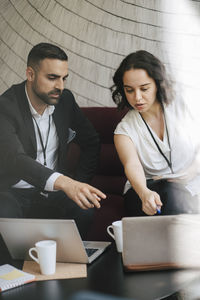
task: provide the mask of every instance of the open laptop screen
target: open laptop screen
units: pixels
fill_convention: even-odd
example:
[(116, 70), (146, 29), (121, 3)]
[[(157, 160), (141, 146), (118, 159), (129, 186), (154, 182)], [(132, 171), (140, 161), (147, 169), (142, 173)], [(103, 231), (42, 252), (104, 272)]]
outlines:
[[(83, 242), (81, 238), (74, 220), (36, 219), (28, 219), (6, 218), (0, 218), (0, 232), (11, 254), (12, 258), (17, 259), (28, 259), (28, 250), (35, 245), (36, 241), (48, 239), (56, 240), (57, 244), (57, 262), (65, 262), (88, 263), (100, 255), (110, 243), (109, 242)], [(98, 248), (98, 251), (94, 251), (96, 252), (88, 258), (85, 248), (84, 243), (90, 248)]]

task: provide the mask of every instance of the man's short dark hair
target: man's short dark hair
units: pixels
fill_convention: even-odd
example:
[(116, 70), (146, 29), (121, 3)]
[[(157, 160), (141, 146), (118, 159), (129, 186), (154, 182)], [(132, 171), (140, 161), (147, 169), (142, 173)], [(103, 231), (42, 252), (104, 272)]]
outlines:
[(58, 59), (64, 61), (68, 61), (68, 57), (67, 55), (62, 49), (55, 45), (48, 43), (39, 43), (32, 48), (28, 55), (27, 64), (27, 66), (35, 67), (34, 66), (39, 64), (41, 60), (43, 60), (47, 58), (52, 59)]

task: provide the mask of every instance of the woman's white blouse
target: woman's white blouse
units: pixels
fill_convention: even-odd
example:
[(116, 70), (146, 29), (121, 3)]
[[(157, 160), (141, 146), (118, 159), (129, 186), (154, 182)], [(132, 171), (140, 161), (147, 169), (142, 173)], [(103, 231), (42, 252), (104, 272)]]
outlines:
[[(183, 173), (185, 169), (189, 167), (195, 158), (200, 144), (200, 134), (198, 131), (200, 128), (195, 122), (188, 110), (186, 108), (184, 103), (179, 101), (174, 101), (174, 102), (164, 107), (165, 116), (166, 122), (164, 130), (163, 142), (151, 128), (151, 130), (153, 135), (160, 148), (167, 158), (170, 159), (170, 147), (171, 149), (171, 160), (174, 174)], [(137, 152), (145, 173), (146, 179), (151, 179), (155, 176), (167, 175), (172, 173), (166, 161), (158, 149), (146, 126), (139, 113), (135, 110), (130, 110), (116, 127), (114, 134), (121, 134), (130, 137), (136, 148)], [(199, 175), (185, 186), (193, 195), (200, 193), (200, 176)], [(131, 186), (129, 182), (127, 181), (124, 192), (126, 192)], [(167, 131), (168, 130), (170, 145), (168, 144)]]

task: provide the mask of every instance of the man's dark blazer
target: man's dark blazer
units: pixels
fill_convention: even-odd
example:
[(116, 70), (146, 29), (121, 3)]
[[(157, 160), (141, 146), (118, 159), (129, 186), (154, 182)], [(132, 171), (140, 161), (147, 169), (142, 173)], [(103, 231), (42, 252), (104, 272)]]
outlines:
[[(29, 107), (28, 101), (25, 92), (25, 82), (13, 86), (0, 96), (0, 191), (4, 190), (16, 183), (21, 179), (26, 181), (39, 189), (43, 190), (47, 180), (54, 171), (35, 161), (37, 153), (35, 132), (31, 113)], [(53, 114), (53, 118), (56, 128), (59, 141), (58, 156), (58, 167), (57, 171), (63, 174), (68, 175), (66, 158), (67, 156), (69, 128), (76, 132), (75, 142), (79, 144), (81, 149), (81, 156), (75, 180), (86, 182), (92, 177), (96, 167), (99, 150), (99, 139), (98, 135), (89, 121), (84, 115), (75, 101), (73, 95), (69, 90), (65, 89), (61, 97), (60, 101), (55, 107)]]

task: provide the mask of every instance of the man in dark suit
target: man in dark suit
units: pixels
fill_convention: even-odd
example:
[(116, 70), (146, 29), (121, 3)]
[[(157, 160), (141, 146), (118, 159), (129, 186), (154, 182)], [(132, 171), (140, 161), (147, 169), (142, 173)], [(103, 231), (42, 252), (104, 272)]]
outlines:
[[(32, 48), (28, 56), (26, 75), (27, 80), (10, 88), (1, 95), (0, 102), (0, 217), (60, 218), (74, 218), (83, 237), (91, 221), (94, 207), (100, 208), (100, 199), (106, 197), (101, 191), (87, 184), (95, 172), (99, 151), (99, 138), (91, 124), (82, 113), (70, 91), (64, 88), (64, 82), (68, 76), (68, 58), (65, 52), (57, 46), (47, 43), (40, 43)], [(69, 177), (66, 158), (68, 146), (72, 139), (80, 145), (81, 153), (76, 175), (73, 179)]]

